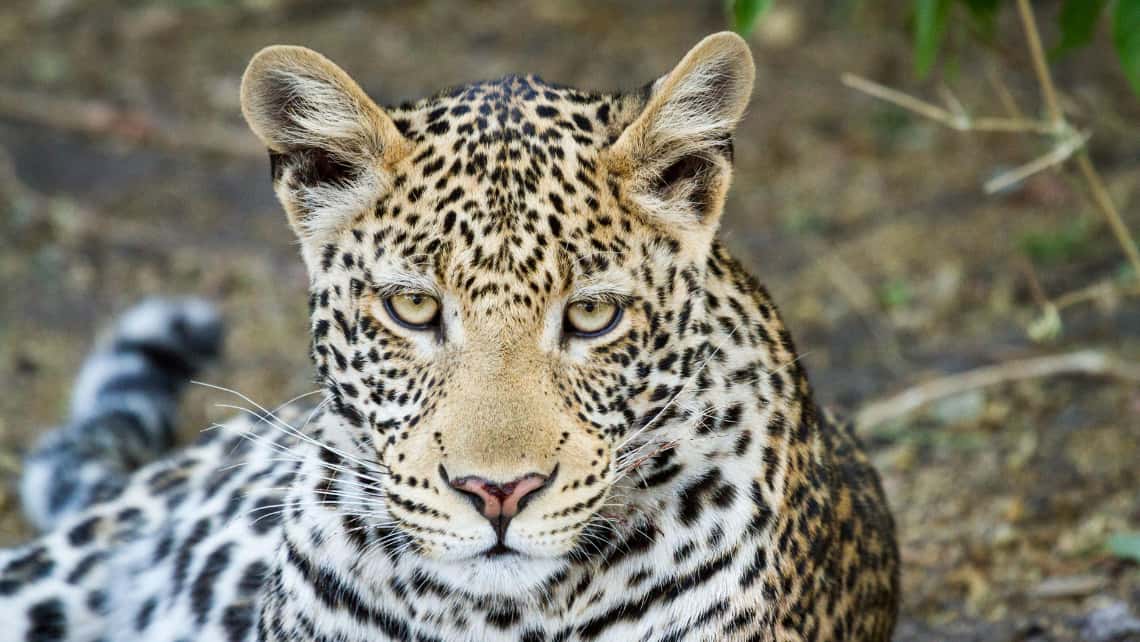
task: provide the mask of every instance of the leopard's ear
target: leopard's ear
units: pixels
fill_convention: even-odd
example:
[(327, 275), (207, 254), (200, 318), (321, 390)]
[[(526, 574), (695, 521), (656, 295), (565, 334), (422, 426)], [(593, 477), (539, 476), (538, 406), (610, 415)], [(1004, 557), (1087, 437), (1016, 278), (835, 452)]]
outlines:
[(610, 165), (624, 183), (624, 191), (648, 217), (670, 227), (693, 232), (710, 239), (717, 225), (731, 178), (732, 134), (746, 107), (751, 94), (755, 74), (752, 56), (744, 40), (729, 31), (709, 36), (692, 48), (674, 69), (654, 83), (638, 116), (625, 128), (610, 150)]
[(332, 233), (342, 229), (353, 217), (374, 206), (376, 200), (390, 185), (390, 165), (407, 154), (411, 144), (401, 135), (393, 121), (342, 69), (320, 54), (300, 46), (270, 46), (257, 53), (246, 68), (241, 85), (242, 110), (248, 125), (269, 150), (275, 190), (306, 253), (306, 261)]

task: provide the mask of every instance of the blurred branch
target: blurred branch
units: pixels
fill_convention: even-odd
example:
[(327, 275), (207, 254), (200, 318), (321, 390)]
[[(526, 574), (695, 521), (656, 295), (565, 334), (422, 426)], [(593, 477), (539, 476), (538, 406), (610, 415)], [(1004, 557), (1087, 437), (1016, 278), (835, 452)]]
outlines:
[(1078, 133), (1074, 132), (1061, 138), (1055, 146), (1047, 153), (1011, 170), (1004, 172), (984, 183), (984, 190), (989, 194), (997, 193), (1016, 185), (1033, 175), (1052, 167), (1062, 164), (1075, 153), (1082, 149), (1090, 137), (1089, 133)]
[(1034, 69), (1051, 122), (1055, 126), (1060, 128), (1064, 125), (1065, 121), (1041, 42), (1032, 8), (1027, 0), (1018, 0), (1018, 8), (1020, 17), (1024, 27)]
[(1063, 294), (1055, 298), (1051, 303), (1059, 310), (1081, 303), (1092, 301), (1103, 301), (1112, 302), (1128, 296), (1140, 296), (1140, 282), (1133, 283), (1129, 286), (1122, 286), (1110, 280), (1104, 280)]
[(62, 98), (39, 93), (0, 87), (0, 118), (7, 119), (94, 136), (118, 139), (131, 144), (146, 145), (173, 151), (189, 151), (243, 158), (260, 158), (264, 151), (246, 131), (214, 125), (209, 126), (159, 123), (155, 118), (141, 111), (119, 108), (104, 101)]
[[(1123, 221), (1086, 151), (1081, 150), (1077, 157), (1077, 164), (1090, 190), (1094, 201), (1104, 214), (1131, 264), (1136, 278), (1140, 280), (1140, 252)], [(1026, 34), (1036, 74), (1043, 96), (1043, 100), (1053, 123), (1062, 128), (1069, 129), (1059, 102), (1052, 78), (1042, 47), (1034, 15), (1029, 0), (1018, 0), (1018, 9)]]
[(1114, 233), (1129, 259), (1134, 273), (1134, 278), (1140, 280), (1140, 253), (1129, 231), (1110, 196), (1102, 179), (1092, 163), (1086, 150), (1081, 150), (1076, 157), (1077, 165), (1085, 179), (1094, 200), (1106, 217)]
[(1097, 350), (1082, 350), (1069, 353), (1007, 362), (939, 378), (916, 385), (888, 398), (868, 403), (859, 410), (855, 418), (856, 428), (865, 429), (901, 418), (934, 402), (974, 390), (1017, 381), (1072, 374), (1106, 377), (1140, 383), (1140, 364)]
[(1031, 132), (1041, 134), (1052, 134), (1055, 127), (1045, 122), (1022, 118), (988, 117), (973, 118), (963, 111), (956, 113), (892, 88), (885, 86), (852, 73), (843, 73), (840, 80), (847, 86), (925, 117), (957, 131), (1000, 132)]
[[(997, 74), (989, 73), (990, 81), (997, 89), (998, 97), (1012, 117), (971, 117), (949, 89), (942, 92), (948, 109), (850, 73), (843, 74), (841, 80), (847, 86), (890, 103), (960, 132), (986, 132), (1031, 133), (1047, 137), (1051, 143), (1050, 152), (986, 181), (984, 188), (987, 193), (999, 192), (1023, 181), (1032, 175), (1074, 159), (1095, 205), (1104, 216), (1132, 268), (1135, 280), (1140, 280), (1140, 251), (1087, 152), (1086, 146), (1091, 134), (1077, 130), (1068, 121), (1061, 106), (1042, 45), (1030, 0), (1017, 0), (1018, 9), (1037, 81), (1048, 117), (1047, 121), (1024, 118)], [(1105, 285), (1097, 285), (1092, 295), (1081, 290), (1063, 295), (1053, 302), (1042, 296), (1045, 315), (1059, 331), (1059, 310), (1072, 303), (1104, 297)], [(1114, 288), (1114, 294), (1131, 295), (1136, 293), (1136, 288)]]

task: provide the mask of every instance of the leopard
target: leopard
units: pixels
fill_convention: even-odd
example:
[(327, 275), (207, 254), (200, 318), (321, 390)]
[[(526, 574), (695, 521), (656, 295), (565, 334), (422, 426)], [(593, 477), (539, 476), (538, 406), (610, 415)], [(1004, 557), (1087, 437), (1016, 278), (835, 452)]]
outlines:
[(309, 351), (319, 388), (310, 396), (271, 408), (228, 388), (239, 414), (179, 446), (176, 427), (182, 390), (223, 352), (225, 325), (213, 304), (195, 299), (149, 299), (122, 316), (80, 369), (69, 416), (28, 451), (19, 481), (25, 513), (40, 535), (0, 554), (0, 639), (31, 642), (238, 641), (281, 642), (886, 641), (892, 636), (899, 604), (899, 558), (894, 525), (880, 479), (853, 428), (817, 405), (804, 365), (769, 294), (717, 237), (733, 173), (733, 135), (754, 91), (755, 69), (749, 45), (727, 31), (701, 39), (670, 72), (634, 91), (588, 92), (522, 74), (468, 84), (396, 106), (379, 107), (347, 73), (319, 53), (297, 46), (272, 45), (253, 56), (241, 81), (241, 107), (249, 127), (268, 151), (272, 185), (295, 235), (309, 281)]

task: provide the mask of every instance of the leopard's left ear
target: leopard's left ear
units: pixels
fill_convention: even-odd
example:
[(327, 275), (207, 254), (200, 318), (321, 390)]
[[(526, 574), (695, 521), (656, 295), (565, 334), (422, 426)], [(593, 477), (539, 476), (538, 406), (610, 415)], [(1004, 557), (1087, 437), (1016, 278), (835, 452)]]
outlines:
[(301, 243), (302, 251), (310, 265), (320, 246), (350, 222), (353, 217), (373, 207), (375, 202), (391, 185), (390, 166), (408, 153), (412, 144), (402, 136), (391, 117), (371, 99), (342, 69), (316, 51), (294, 46), (270, 46), (255, 54), (243, 76), (241, 90), (242, 111), (251, 129), (269, 150), (275, 190)]
[(709, 239), (717, 226), (731, 178), (732, 134), (746, 107), (751, 95), (755, 73), (752, 56), (745, 41), (729, 31), (707, 36), (690, 51), (675, 68), (652, 85), (650, 96), (636, 119), (623, 131), (610, 149), (610, 167), (624, 180), (624, 191), (647, 216), (670, 227), (694, 232)]

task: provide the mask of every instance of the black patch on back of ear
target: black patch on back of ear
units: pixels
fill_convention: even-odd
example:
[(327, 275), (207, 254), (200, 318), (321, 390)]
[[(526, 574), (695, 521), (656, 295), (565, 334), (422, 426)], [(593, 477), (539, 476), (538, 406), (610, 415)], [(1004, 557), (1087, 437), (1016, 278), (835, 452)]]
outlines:
[(707, 209), (709, 205), (710, 173), (715, 169), (715, 162), (705, 156), (697, 155), (687, 155), (676, 160), (663, 171), (657, 179), (652, 187), (656, 191), (666, 195), (681, 183), (690, 181), (695, 183), (688, 195), (688, 200), (699, 217), (703, 219), (707, 214)]
[(275, 182), (279, 180), (282, 176), (287, 155), (270, 151), (269, 152), (270, 168), (272, 181)]
[(336, 184), (344, 184), (352, 181), (358, 177), (359, 168), (342, 160), (328, 151), (320, 148), (300, 148), (286, 153), (269, 152), (271, 175), (274, 181), (280, 180), (286, 168), (293, 169), (292, 180), (295, 184), (309, 186), (331, 183)]
[(709, 149), (706, 153), (686, 155), (677, 159), (662, 171), (651, 186), (652, 190), (665, 196), (683, 183), (693, 182), (688, 198), (690, 204), (699, 218), (704, 219), (710, 212), (712, 191), (716, 174), (719, 170), (716, 155), (724, 156), (731, 164), (733, 155), (733, 146), (731, 137), (727, 136)]
[(351, 181), (357, 177), (357, 168), (325, 150), (317, 148), (307, 148), (294, 153), (302, 156), (303, 160), (298, 169), (298, 178), (306, 184), (313, 185), (321, 183), (342, 183)]

